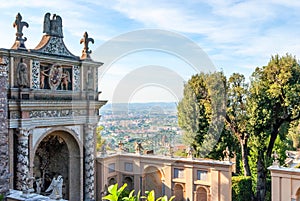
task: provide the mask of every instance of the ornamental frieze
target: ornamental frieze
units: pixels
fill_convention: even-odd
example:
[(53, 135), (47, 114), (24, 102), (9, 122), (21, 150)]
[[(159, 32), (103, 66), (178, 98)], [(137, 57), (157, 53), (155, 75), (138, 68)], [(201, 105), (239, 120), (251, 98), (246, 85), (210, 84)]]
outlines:
[(39, 50), (40, 52), (53, 54), (67, 56), (73, 56), (67, 49), (64, 44), (63, 39), (58, 37), (51, 37), (47, 45), (40, 50)]
[(34, 118), (55, 117), (64, 117), (77, 116), (81, 116), (86, 114), (87, 113), (86, 110), (44, 110), (42, 111), (31, 111), (29, 112), (29, 116), (30, 118)]

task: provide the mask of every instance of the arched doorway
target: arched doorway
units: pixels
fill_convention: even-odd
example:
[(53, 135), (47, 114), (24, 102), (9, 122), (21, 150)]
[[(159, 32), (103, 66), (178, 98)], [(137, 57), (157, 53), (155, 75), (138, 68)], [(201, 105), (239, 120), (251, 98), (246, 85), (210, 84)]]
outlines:
[(124, 185), (126, 182), (127, 185), (126, 190), (131, 191), (134, 189), (134, 181), (133, 176), (124, 176), (123, 183)]
[(296, 196), (296, 201), (300, 201), (300, 187), (297, 191)]
[(199, 201), (208, 201), (208, 195), (207, 195), (208, 193), (206, 188), (202, 187), (198, 187), (196, 193), (196, 199), (194, 200)]
[(112, 177), (113, 178), (109, 178), (108, 181), (108, 186), (110, 186), (116, 184), (117, 182), (116, 178)]
[(175, 184), (174, 189), (174, 197), (175, 195), (174, 201), (184, 201), (184, 189), (182, 185), (180, 184)]
[(147, 167), (144, 171), (144, 191), (149, 191), (154, 190), (155, 192), (155, 197), (157, 198), (162, 196), (162, 180), (161, 182), (162, 175), (158, 168), (157, 168), (153, 166), (149, 166), (151, 167)]
[(53, 178), (59, 175), (63, 176), (63, 198), (70, 200), (81, 200), (83, 196), (81, 192), (83, 192), (82, 181), (82, 152), (78, 142), (71, 134), (65, 131), (54, 131), (50, 133), (45, 135), (36, 145), (34, 153), (33, 162), (33, 175), (37, 178), (41, 178), (41, 194), (48, 195), (45, 191), (49, 186)]

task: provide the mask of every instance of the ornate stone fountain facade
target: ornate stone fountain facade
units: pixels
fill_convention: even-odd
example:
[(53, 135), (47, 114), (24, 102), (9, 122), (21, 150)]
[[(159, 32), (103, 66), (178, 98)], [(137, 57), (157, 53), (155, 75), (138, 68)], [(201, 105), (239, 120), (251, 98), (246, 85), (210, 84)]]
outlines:
[(26, 37), (23, 37), (23, 27), (30, 29), (29, 23), (22, 21), (22, 16), (18, 14), (13, 25), (17, 30), (16, 40), (11, 49), (0, 49), (0, 162), (0, 194), (7, 193), (9, 188), (23, 191), (29, 188), (36, 188), (33, 181), (28, 183), (28, 176), (43, 180), (41, 189), (43, 193), (47, 187), (49, 180), (58, 175), (62, 175), (64, 183), (63, 188), (63, 198), (71, 200), (95, 200), (95, 161), (94, 156), (95, 150), (94, 141), (96, 125), (99, 119), (98, 110), (107, 102), (98, 100), (99, 93), (97, 77), (98, 69), (103, 63), (93, 61), (90, 56), (89, 42), (94, 42), (86, 32), (80, 41), (84, 46), (81, 57), (75, 56), (68, 50), (63, 41), (62, 17), (48, 13), (44, 17), (43, 37), (35, 49), (27, 49), (25, 45)]

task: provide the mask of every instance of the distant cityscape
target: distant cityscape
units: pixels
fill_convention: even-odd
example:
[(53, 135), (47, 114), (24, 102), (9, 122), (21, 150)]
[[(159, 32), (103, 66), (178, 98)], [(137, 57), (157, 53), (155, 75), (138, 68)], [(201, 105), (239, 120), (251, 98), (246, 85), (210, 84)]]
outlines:
[(112, 150), (116, 150), (122, 142), (125, 149), (129, 152), (134, 152), (134, 142), (140, 142), (145, 150), (153, 150), (154, 153), (163, 155), (167, 153), (170, 147), (175, 151), (183, 150), (185, 147), (182, 141), (182, 130), (178, 127), (177, 110), (177, 106), (175, 102), (155, 102), (151, 103), (122, 103), (106, 104), (100, 111), (101, 117), (99, 125), (103, 127), (101, 134), (103, 139), (105, 139), (107, 146)]

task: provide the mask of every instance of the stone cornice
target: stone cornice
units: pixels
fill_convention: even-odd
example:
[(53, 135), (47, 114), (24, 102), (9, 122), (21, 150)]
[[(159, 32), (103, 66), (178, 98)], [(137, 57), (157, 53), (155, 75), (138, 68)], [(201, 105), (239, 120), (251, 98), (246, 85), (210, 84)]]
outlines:
[(8, 104), (9, 106), (9, 110), (18, 110), (19, 107), (21, 107), (22, 111), (42, 110), (49, 109), (47, 110), (54, 109), (68, 108), (73, 109), (86, 109), (88, 105), (90, 110), (91, 109), (98, 109), (106, 103), (108, 101), (94, 101), (88, 100), (90, 101), (82, 100), (78, 100), (66, 101), (60, 100), (62, 101), (50, 100), (23, 100), (19, 101), (13, 100), (9, 100)]
[[(62, 126), (75, 125), (83, 125), (87, 123), (87, 117), (85, 116), (75, 116), (73, 117), (63, 117), (47, 118), (43, 118), (23, 119), (10, 119), (9, 122), (9, 128), (13, 128), (26, 127), (35, 127), (33, 128), (44, 127)], [(90, 117), (92, 116), (88, 117), (89, 121), (88, 123), (98, 123), (100, 117), (96, 116)]]

